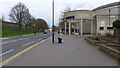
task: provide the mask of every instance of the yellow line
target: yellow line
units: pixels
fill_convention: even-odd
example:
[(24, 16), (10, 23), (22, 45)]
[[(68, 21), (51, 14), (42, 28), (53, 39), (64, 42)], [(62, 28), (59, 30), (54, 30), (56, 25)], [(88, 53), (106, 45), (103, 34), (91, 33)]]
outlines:
[(52, 37), (50, 37), (48, 38), (43, 40), (27, 48), (13, 56), (4, 61), (0, 63), (0, 67), (1, 67), (7, 63), (20, 55), (25, 52), (36, 46), (41, 43), (49, 39), (50, 38)]

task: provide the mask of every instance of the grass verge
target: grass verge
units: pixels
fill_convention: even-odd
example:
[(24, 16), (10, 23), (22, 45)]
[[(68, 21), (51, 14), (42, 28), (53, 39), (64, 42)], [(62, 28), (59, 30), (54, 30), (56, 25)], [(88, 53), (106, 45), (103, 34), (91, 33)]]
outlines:
[[(24, 28), (23, 26), (21, 31), (19, 31), (19, 27), (17, 26), (3, 26), (2, 29), (2, 34), (1, 32), (2, 36), (2, 37), (6, 37), (17, 36), (30, 34), (34, 34), (35, 29), (31, 28), (28, 28), (26, 31), (25, 26)], [(37, 33), (41, 33), (43, 31), (37, 31)]]
[(116, 45), (106, 45), (106, 46), (116, 50), (119, 50), (120, 51), (118, 48), (120, 48)]

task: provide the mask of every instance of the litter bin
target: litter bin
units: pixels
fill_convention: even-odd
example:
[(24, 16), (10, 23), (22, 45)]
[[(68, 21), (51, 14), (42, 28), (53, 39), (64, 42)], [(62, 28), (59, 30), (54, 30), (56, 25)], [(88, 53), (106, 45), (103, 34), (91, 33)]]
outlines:
[(58, 43), (62, 43), (62, 38), (59, 38), (58, 36)]

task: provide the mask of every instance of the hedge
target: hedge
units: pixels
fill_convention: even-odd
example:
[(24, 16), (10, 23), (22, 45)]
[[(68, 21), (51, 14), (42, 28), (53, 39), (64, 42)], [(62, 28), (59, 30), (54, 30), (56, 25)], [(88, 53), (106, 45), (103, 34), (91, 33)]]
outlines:
[(116, 28), (120, 28), (120, 19), (113, 22), (113, 27)]

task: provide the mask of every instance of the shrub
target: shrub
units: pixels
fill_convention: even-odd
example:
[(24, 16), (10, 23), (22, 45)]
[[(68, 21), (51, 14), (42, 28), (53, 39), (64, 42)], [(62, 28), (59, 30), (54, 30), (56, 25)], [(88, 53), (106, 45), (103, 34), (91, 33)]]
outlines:
[(95, 41), (99, 41), (101, 40), (97, 37), (87, 37), (90, 38), (90, 39)]
[(120, 19), (113, 22), (113, 27), (118, 28), (120, 28)]
[(99, 41), (99, 38), (97, 37), (95, 37), (95, 40)]

